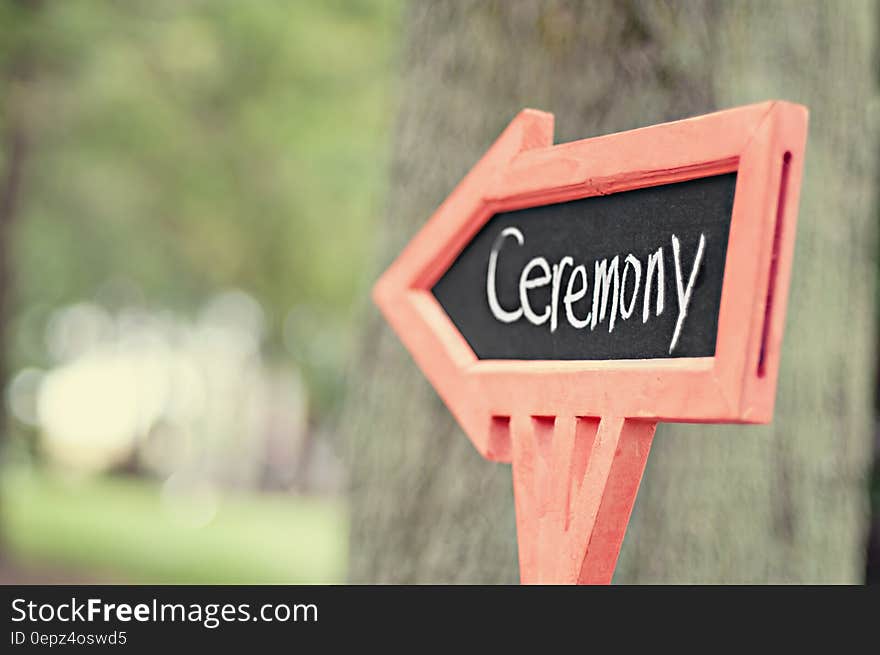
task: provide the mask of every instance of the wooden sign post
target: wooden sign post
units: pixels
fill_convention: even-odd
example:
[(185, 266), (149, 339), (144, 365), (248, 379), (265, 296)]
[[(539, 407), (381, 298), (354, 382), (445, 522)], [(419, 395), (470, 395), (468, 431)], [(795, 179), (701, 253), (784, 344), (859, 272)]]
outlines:
[(481, 454), (494, 461), (512, 462), (522, 583), (610, 583), (658, 421), (763, 423), (772, 420), (807, 127), (807, 111), (803, 106), (774, 101), (631, 131), (553, 146), (553, 115), (528, 109), (520, 113), (377, 282), (373, 298)]

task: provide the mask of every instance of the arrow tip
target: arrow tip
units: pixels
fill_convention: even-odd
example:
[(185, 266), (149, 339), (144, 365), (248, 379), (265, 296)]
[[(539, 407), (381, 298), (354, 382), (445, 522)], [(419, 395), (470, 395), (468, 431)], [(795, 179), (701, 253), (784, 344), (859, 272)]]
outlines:
[(520, 111), (507, 127), (504, 133), (515, 132), (519, 138), (519, 150), (522, 151), (537, 148), (553, 146), (554, 126), (554, 114), (534, 109), (527, 108)]

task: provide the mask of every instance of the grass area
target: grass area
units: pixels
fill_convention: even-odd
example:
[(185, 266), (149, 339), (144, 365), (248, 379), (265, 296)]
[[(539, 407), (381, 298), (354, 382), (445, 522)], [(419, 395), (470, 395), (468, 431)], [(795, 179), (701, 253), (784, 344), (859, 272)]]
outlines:
[(73, 482), (45, 475), (28, 475), (12, 472), (3, 475), (3, 537), (14, 559), (30, 569), (42, 566), (89, 571), (115, 582), (178, 584), (336, 583), (344, 580), (347, 543), (347, 516), (341, 500), (274, 495), (251, 495), (223, 499), (215, 518), (201, 529), (183, 526), (162, 498), (158, 484), (139, 480), (95, 478)]

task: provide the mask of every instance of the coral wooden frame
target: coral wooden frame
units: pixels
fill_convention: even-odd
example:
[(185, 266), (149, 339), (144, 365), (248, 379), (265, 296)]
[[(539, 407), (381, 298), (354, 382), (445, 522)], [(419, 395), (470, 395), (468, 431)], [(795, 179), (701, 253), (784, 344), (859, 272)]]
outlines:
[[(767, 422), (772, 418), (789, 281), (808, 114), (803, 106), (774, 101), (611, 135), (552, 146), (553, 115), (533, 110), (521, 111), (376, 284), (373, 299), (481, 453), (492, 460), (510, 461), (509, 446), (493, 441), (492, 418), (523, 413), (536, 416), (612, 416), (686, 422)], [(584, 361), (479, 361), (430, 291), (474, 234), (494, 213), (731, 172), (738, 172), (720, 309), (715, 357), (644, 360)], [(790, 154), (785, 189), (781, 191), (785, 152)], [(773, 290), (768, 288), (774, 251), (777, 257)], [(769, 296), (772, 300), (766, 333), (764, 325)], [(762, 375), (757, 370), (764, 340)]]
[[(537, 434), (523, 420), (602, 418), (594, 434), (614, 433), (616, 444), (627, 423), (644, 443), (629, 472), (629, 503), (616, 512), (621, 540), (657, 421), (763, 423), (772, 419), (789, 283), (807, 126), (807, 108), (783, 101), (771, 101), (626, 132), (553, 145), (553, 114), (527, 109), (520, 112), (376, 283), (373, 296), (380, 309), (481, 454), (494, 461), (514, 462), (514, 478), (517, 485), (517, 433)], [(430, 290), (478, 230), (496, 213), (732, 172), (737, 174), (714, 357), (607, 361), (523, 361), (478, 360)], [(525, 579), (583, 581), (581, 553), (575, 556), (577, 573), (539, 575), (535, 562), (525, 566), (521, 533), (521, 564)], [(520, 476), (533, 486), (535, 452), (521, 454)], [(597, 520), (607, 478), (603, 478), (591, 519)], [(549, 468), (571, 464), (572, 451)], [(618, 550), (609, 546), (610, 569), (612, 573)], [(518, 523), (522, 518), (517, 494)]]

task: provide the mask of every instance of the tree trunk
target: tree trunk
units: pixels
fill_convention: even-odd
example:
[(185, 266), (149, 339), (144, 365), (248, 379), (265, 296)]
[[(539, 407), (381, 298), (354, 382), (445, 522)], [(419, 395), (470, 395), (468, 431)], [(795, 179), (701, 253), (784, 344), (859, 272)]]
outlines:
[[(866, 477), (870, 449), (873, 364), (875, 134), (868, 115), (876, 100), (873, 52), (876, 23), (873, 3), (780, 3), (501, 2), (414, 2), (407, 15), (400, 111), (394, 136), (389, 214), (378, 247), (382, 267), (394, 257), (519, 109), (530, 106), (556, 113), (557, 142), (593, 136), (774, 97), (805, 103), (812, 111), (795, 266), (777, 412), (773, 426), (660, 426), (615, 579), (622, 582), (847, 582), (861, 580), (867, 512)], [(515, 582), (518, 576), (510, 469), (481, 460), (375, 310), (370, 309), (342, 426), (348, 438), (352, 480), (351, 579), (356, 582)]]
[[(12, 232), (20, 212), (25, 166), (28, 158), (29, 146), (26, 105), (24, 99), (25, 89), (33, 77), (33, 51), (27, 38), (15, 47), (7, 47), (6, 59), (0, 59), (0, 146), (0, 226), (0, 387), (5, 389), (9, 383), (8, 356), (8, 325), (10, 319), (14, 278), (12, 260)], [(33, 0), (19, 0), (18, 7), (21, 12), (14, 27), (4, 26), (9, 30), (27, 24), (35, 15), (40, 3)], [(6, 403), (0, 403), (0, 467), (4, 466), (9, 430)], [(2, 533), (0, 533), (0, 565), (6, 558), (6, 550)], [(6, 507), (0, 501), (0, 519)]]

